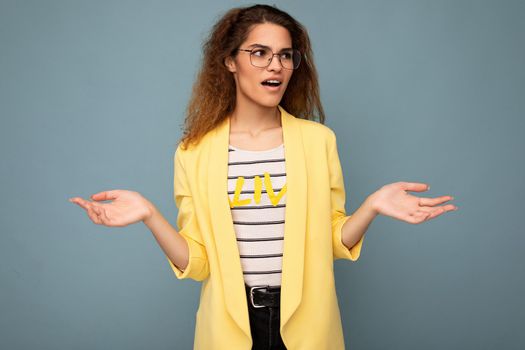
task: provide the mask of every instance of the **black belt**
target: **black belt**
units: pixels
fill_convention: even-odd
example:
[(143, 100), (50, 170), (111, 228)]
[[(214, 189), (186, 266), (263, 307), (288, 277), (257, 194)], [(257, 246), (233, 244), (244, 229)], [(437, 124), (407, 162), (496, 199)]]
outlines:
[(248, 302), (255, 308), (270, 307), (280, 307), (280, 295), (281, 287), (279, 286), (259, 285), (249, 286), (245, 284), (246, 293), (248, 298)]

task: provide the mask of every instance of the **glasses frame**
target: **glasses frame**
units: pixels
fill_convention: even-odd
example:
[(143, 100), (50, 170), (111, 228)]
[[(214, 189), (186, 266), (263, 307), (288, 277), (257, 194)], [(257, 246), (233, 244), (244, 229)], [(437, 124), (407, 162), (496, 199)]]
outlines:
[[(262, 47), (258, 46), (260, 47), (255, 47), (251, 49), (244, 49), (238, 48), (237, 51), (249, 52), (250, 54), (250, 62), (254, 67), (261, 68), (266, 68), (270, 65), (273, 60), (274, 56), (278, 55), (278, 59), (280, 64), (283, 69), (291, 70), (295, 70), (299, 67), (302, 60), (302, 56), (301, 52), (297, 49), (292, 49), (292, 51), (295, 51), (299, 53), (298, 58), (299, 56), (299, 62), (297, 63), (297, 67), (289, 68), (284, 67), (281, 60), (280, 53), (274, 53), (270, 48), (266, 47)], [(271, 52), (272, 52), (272, 56), (268, 61), (267, 65), (263, 67), (259, 66), (253, 64), (252, 59), (252, 55), (254, 51), (258, 50), (262, 49), (260, 48), (267, 49)]]

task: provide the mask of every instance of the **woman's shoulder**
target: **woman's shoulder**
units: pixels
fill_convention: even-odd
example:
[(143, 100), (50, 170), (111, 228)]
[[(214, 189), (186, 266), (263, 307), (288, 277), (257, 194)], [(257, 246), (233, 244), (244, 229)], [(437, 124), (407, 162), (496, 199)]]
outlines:
[(335, 132), (328, 126), (314, 120), (304, 119), (298, 119), (301, 124), (302, 129), (305, 136), (315, 138), (322, 138), (329, 141), (335, 139)]
[(199, 153), (203, 148), (207, 144), (214, 133), (209, 132), (199, 138), (194, 139), (190, 141), (186, 139), (184, 140), (179, 140), (179, 142), (176, 146), (175, 154), (178, 154), (182, 156), (182, 154), (186, 155), (186, 154), (190, 157)]
[(175, 160), (180, 162), (182, 163), (186, 163), (186, 159), (190, 160), (197, 157), (202, 147), (202, 139), (200, 143), (194, 144), (189, 143), (185, 144), (184, 142), (180, 141), (177, 145), (175, 150), (174, 155)]

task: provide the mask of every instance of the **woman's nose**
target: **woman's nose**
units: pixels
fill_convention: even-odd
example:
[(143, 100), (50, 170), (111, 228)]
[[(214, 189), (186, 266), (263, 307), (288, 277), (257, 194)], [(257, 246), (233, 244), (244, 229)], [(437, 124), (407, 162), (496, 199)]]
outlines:
[(275, 70), (280, 71), (282, 68), (282, 66), (279, 60), (279, 58), (277, 54), (273, 55), (275, 56), (272, 56), (271, 60), (268, 66), (267, 67), (268, 70)]

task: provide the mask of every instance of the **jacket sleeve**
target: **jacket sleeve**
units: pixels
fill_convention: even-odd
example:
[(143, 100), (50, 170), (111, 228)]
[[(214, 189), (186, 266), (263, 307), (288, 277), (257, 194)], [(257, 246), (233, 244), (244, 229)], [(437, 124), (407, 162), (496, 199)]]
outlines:
[(209, 276), (209, 264), (206, 249), (202, 238), (201, 233), (196, 217), (193, 201), (184, 167), (179, 144), (175, 153), (174, 160), (174, 198), (178, 209), (177, 224), (179, 233), (185, 239), (188, 244), (189, 250), (189, 261), (184, 271), (180, 270), (177, 266), (172, 263), (170, 259), (166, 256), (170, 265), (178, 279), (190, 278), (200, 282)]
[(334, 260), (341, 259), (346, 259), (355, 261), (359, 258), (365, 234), (352, 248), (347, 248), (342, 242), (342, 227), (351, 215), (347, 216), (345, 210), (345, 191), (343, 175), (337, 148), (336, 134), (330, 129), (329, 134), (328, 148), (329, 156), (328, 156), (330, 176), (331, 215), (332, 231), (332, 240)]

